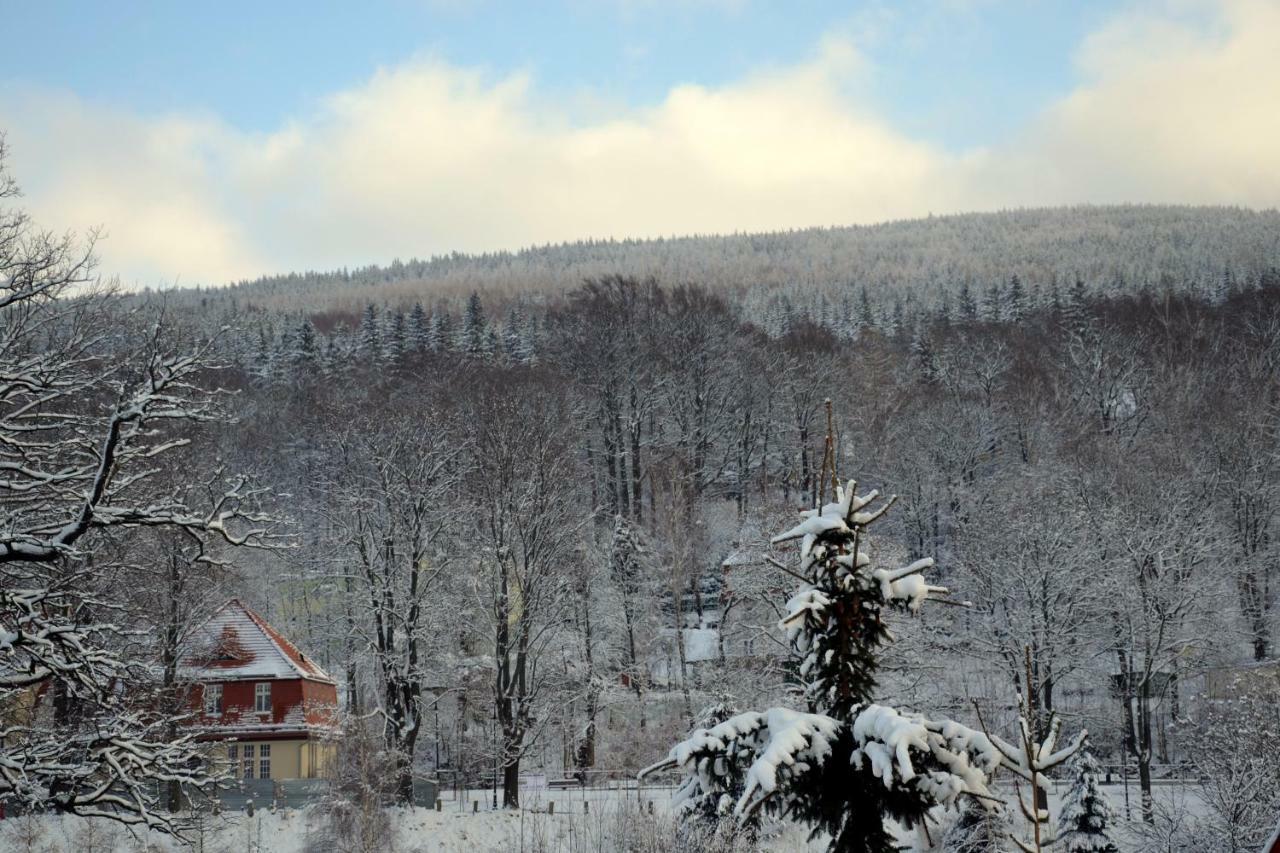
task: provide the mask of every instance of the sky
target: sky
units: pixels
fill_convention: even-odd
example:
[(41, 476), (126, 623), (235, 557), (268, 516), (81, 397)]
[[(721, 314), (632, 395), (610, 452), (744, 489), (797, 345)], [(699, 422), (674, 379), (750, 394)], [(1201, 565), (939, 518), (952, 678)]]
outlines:
[(831, 3), (748, 0), (390, 0), (362, 3), (10, 3), (2, 14), (10, 37), (0, 55), (0, 126), (9, 147), (7, 167), (24, 189), (23, 204), (43, 226), (59, 231), (101, 229), (101, 269), (129, 286), (216, 284), (275, 272), (357, 265), (455, 251), (484, 251), (579, 239), (752, 231), (863, 223), (962, 211), (1079, 203), (1205, 203), (1270, 208), (1280, 203), (1280, 0), (911, 0)]

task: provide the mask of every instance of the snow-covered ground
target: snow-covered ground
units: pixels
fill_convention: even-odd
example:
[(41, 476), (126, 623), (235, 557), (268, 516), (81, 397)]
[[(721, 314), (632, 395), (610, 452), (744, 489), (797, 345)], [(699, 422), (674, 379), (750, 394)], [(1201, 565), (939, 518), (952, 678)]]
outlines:
[[(533, 792), (522, 811), (492, 810), (492, 791), (465, 791), (459, 799), (447, 791), (440, 812), (424, 809), (392, 809), (389, 813), (392, 834), (386, 849), (400, 853), (509, 853), (676, 853), (674, 829), (667, 808), (669, 789), (622, 790)], [(193, 846), (188, 848), (163, 836), (135, 834), (115, 824), (70, 817), (11, 818), (0, 822), (0, 851), (28, 853), (177, 853), (186, 849), (206, 853), (314, 853), (336, 849), (326, 836), (327, 816), (317, 808), (301, 810), (260, 810), (252, 817), (242, 813), (218, 816), (192, 836)], [(804, 831), (791, 826), (769, 837), (765, 849), (771, 853), (821, 851), (821, 842), (808, 842)], [(1166, 785), (1156, 789), (1157, 803), (1196, 811), (1199, 806), (1193, 789)], [(1112, 785), (1106, 791), (1123, 820), (1123, 789)], [(1137, 788), (1130, 790), (1134, 817), (1138, 816)], [(1119, 840), (1132, 850), (1133, 839), (1122, 834)], [(548, 803), (555, 802), (554, 813), (548, 813)], [(1056, 796), (1050, 802), (1056, 814)]]

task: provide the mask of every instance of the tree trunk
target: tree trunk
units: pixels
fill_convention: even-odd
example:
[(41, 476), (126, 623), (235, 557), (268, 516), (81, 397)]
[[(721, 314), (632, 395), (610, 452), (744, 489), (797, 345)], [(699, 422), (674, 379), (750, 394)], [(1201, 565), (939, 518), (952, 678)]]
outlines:
[(520, 760), (517, 752), (514, 756), (506, 757), (506, 763), (502, 769), (503, 781), (503, 808), (519, 809), (519, 784)]
[(1151, 763), (1152, 751), (1152, 728), (1149, 678), (1144, 680), (1138, 700), (1140, 739), (1138, 754), (1139, 776), (1142, 804), (1142, 812), (1144, 821), (1149, 824), (1154, 824), (1154, 808), (1152, 790)]

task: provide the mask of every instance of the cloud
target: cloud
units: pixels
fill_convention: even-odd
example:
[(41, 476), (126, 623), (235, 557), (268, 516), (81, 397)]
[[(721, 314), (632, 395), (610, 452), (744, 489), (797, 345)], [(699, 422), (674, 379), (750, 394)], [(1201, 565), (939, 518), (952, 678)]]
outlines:
[(272, 271), (336, 266), (454, 250), (475, 251), (589, 237), (640, 237), (840, 224), (1009, 205), (1128, 201), (1212, 202), (1274, 207), (1280, 200), (1280, 117), (1271, 104), (1280, 86), (1280, 60), (1269, 44), (1280, 31), (1280, 5), (1271, 0), (1231, 0), (1217, 6), (1184, 3), (1119, 16), (1079, 48), (1080, 84), (1014, 137), (979, 151), (951, 152), (898, 131), (854, 94), (869, 70), (852, 43), (831, 37), (802, 65), (765, 69), (727, 86), (677, 85), (656, 105), (576, 119), (564, 105), (545, 103), (528, 74), (493, 77), (426, 58), (382, 71), (269, 134), (246, 134), (212, 117), (144, 117), (45, 93), (0, 99), (0, 124), (10, 127), (14, 168), (42, 222), (59, 227), (105, 224), (104, 265), (144, 284), (216, 282)]
[(102, 229), (101, 255), (105, 271), (123, 273), (128, 283), (152, 285), (179, 279), (222, 282), (269, 268), (270, 258), (258, 253), (243, 228), (235, 206), (216, 182), (215, 162), (238, 143), (236, 135), (213, 119), (190, 117), (147, 119), (85, 103), (69, 95), (41, 93), (0, 102), (0, 125), (12, 147), (10, 169), (25, 190), (26, 204), (38, 225), (56, 230)]
[(1122, 15), (1083, 44), (1076, 59), (1084, 81), (1066, 97), (1051, 106), (1023, 136), (993, 153), (981, 171), (985, 186), (996, 190), (993, 199), (1018, 203), (1135, 201), (1215, 203), (1270, 207), (1280, 204), (1280, 113), (1274, 106), (1280, 87), (1280, 52), (1274, 48), (1280, 32), (1280, 4), (1274, 0), (1230, 0), (1221, 4), (1193, 3), (1169, 4), (1162, 14), (1150, 12)]

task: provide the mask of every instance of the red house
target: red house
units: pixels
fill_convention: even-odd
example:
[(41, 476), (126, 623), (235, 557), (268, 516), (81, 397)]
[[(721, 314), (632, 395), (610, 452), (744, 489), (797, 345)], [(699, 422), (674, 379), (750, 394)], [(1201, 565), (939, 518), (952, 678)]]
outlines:
[(235, 776), (247, 779), (278, 779), (311, 778), (325, 775), (332, 763), (335, 748), (337, 697), (335, 682), (323, 669), (242, 602), (235, 598), (218, 609), (196, 633), (180, 665), (180, 678), (192, 686), (189, 697), (193, 725), (201, 740), (218, 742), (220, 757), (230, 765)]

